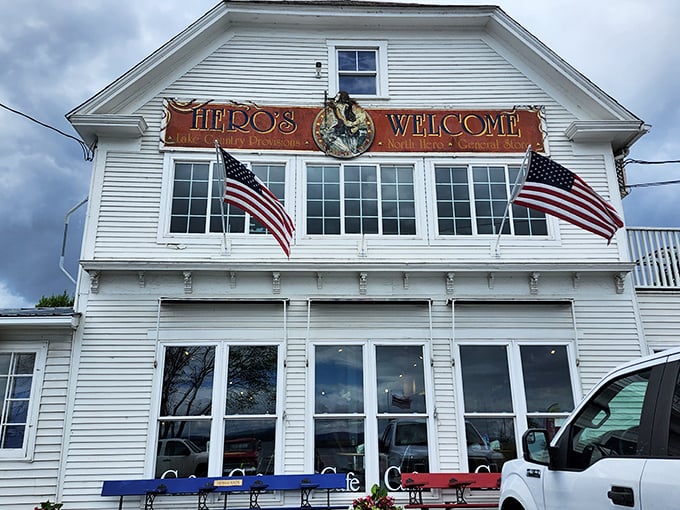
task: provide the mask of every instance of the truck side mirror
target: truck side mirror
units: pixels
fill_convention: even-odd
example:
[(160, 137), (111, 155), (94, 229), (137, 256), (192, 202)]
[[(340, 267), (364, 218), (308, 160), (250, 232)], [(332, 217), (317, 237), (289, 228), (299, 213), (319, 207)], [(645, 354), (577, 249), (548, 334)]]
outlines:
[(550, 463), (549, 442), (547, 431), (543, 429), (529, 429), (524, 434), (522, 438), (523, 458), (528, 462), (549, 466)]

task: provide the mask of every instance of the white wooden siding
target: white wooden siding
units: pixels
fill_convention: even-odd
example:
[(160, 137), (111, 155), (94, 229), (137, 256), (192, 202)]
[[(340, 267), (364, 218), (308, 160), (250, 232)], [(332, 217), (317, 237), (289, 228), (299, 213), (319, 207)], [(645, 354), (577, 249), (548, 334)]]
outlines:
[(680, 292), (674, 291), (638, 291), (637, 297), (645, 338), (651, 352), (680, 346)]

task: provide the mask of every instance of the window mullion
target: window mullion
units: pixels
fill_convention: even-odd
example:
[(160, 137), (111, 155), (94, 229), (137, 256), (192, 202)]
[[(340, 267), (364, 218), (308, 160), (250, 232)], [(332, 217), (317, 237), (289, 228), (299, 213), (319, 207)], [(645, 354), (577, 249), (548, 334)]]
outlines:
[(340, 234), (344, 236), (346, 232), (345, 227), (345, 168), (345, 164), (339, 164), (339, 189), (340, 211)]
[(507, 216), (506, 220), (509, 225), (510, 231), (510, 235), (515, 236), (514, 219), (514, 215), (512, 209), (512, 204), (509, 202), (512, 196), (512, 192), (514, 187), (511, 183), (510, 172), (508, 165), (504, 165), (505, 180), (506, 190), (506, 206)]
[(212, 472), (217, 476), (222, 476), (222, 464), (224, 445), (224, 437), (226, 406), (226, 392), (228, 349), (228, 345), (220, 343), (216, 346), (213, 391), (212, 414), (211, 433), (210, 431), (211, 443), (209, 462), (209, 476)]
[(468, 184), (468, 191), (470, 203), (470, 209), (471, 223), (472, 235), (474, 236), (478, 235), (477, 220), (476, 202), (475, 193), (475, 185), (474, 176), (472, 170), (472, 165), (467, 164)]
[(383, 218), (382, 191), (382, 187), (381, 183), (382, 179), (382, 169), (380, 165), (376, 165), (376, 198), (377, 202), (376, 206), (377, 208), (378, 236), (383, 234)]

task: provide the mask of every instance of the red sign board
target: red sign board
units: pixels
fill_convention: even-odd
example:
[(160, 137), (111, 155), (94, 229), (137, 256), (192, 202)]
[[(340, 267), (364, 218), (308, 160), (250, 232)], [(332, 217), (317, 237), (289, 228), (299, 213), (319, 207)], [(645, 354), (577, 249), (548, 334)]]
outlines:
[[(333, 151), (323, 134), (332, 133), (337, 119), (330, 107), (260, 106), (252, 104), (223, 104), (168, 101), (165, 107), (165, 121), (162, 138), (165, 147), (213, 148), (216, 140), (222, 147), (230, 149), (314, 151), (325, 152), (338, 157), (353, 157), (364, 151), (399, 153), (405, 152), (472, 153), (524, 153), (529, 145), (536, 151), (543, 151), (543, 134), (539, 109), (485, 110), (421, 109), (360, 109), (365, 113), (362, 142), (364, 146), (358, 153)], [(330, 129), (323, 131), (320, 126), (330, 124)]]

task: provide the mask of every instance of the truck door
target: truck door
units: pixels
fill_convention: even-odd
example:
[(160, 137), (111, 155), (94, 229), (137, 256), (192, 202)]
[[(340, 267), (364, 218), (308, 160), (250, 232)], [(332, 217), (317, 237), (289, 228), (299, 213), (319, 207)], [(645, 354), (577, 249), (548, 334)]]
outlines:
[(649, 454), (649, 439), (651, 432), (654, 402), (658, 388), (658, 379), (653, 379), (652, 373), (664, 367), (650, 367), (623, 375), (610, 381), (592, 395), (572, 421), (567, 425), (556, 446), (557, 468), (542, 471), (545, 506), (546, 510), (594, 510), (618, 508), (641, 509), (640, 479)]
[(680, 372), (678, 368), (679, 363), (676, 356), (676, 361), (670, 360), (666, 365), (659, 394), (655, 416), (654, 430), (652, 436), (652, 453), (643, 470), (641, 484), (641, 506), (642, 510), (666, 509), (675, 508), (680, 500)]

